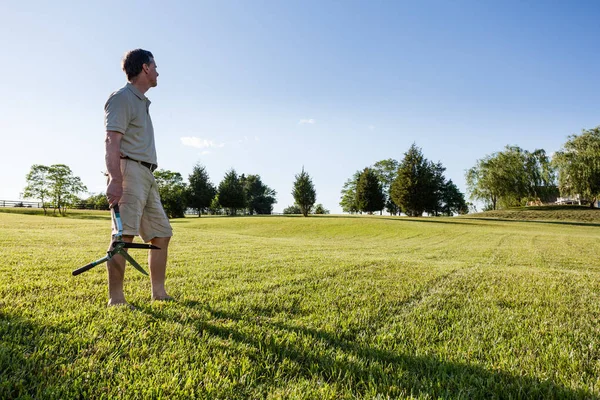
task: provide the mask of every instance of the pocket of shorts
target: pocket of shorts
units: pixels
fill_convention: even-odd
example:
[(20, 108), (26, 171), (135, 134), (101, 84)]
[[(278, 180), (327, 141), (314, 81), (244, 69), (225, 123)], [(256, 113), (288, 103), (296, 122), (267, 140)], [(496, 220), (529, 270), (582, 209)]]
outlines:
[(120, 164), (122, 176), (123, 178), (126, 174), (128, 169), (129, 164), (130, 164), (129, 160), (125, 159), (121, 159), (121, 166)]

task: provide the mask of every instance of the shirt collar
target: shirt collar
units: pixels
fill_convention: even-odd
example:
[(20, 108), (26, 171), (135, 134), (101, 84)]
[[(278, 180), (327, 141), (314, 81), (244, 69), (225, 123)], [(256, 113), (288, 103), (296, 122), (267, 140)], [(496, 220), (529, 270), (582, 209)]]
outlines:
[(149, 101), (150, 100), (135, 87), (135, 86), (128, 82), (126, 85), (127, 88), (131, 91), (141, 100), (145, 100)]

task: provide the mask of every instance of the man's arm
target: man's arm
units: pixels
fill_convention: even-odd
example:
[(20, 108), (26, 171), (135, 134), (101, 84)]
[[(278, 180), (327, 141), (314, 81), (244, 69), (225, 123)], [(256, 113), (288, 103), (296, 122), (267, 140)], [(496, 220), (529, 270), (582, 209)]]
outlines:
[(117, 205), (122, 195), (122, 175), (120, 167), (120, 155), (121, 157), (120, 146), (122, 137), (122, 133), (114, 131), (107, 131), (105, 142), (105, 158), (108, 175), (109, 178), (106, 193), (108, 201), (111, 207)]

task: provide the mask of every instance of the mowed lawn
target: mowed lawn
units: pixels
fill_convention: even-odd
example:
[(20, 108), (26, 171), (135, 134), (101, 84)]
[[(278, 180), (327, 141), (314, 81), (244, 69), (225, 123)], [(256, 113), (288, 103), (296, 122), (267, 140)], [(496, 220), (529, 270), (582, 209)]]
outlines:
[[(167, 288), (177, 301), (163, 303), (151, 302), (149, 279), (128, 266), (125, 293), (136, 309), (107, 308), (106, 272), (104, 264), (74, 278), (70, 271), (105, 255), (109, 237), (109, 214), (87, 212), (66, 218), (0, 213), (0, 398), (102, 398), (227, 399), (250, 398), (320, 399), (451, 398), (600, 398), (600, 225), (595, 223), (493, 220), (461, 218), (340, 217), (193, 217), (172, 221), (175, 233), (170, 251)], [(147, 269), (145, 250), (131, 250), (131, 254)]]

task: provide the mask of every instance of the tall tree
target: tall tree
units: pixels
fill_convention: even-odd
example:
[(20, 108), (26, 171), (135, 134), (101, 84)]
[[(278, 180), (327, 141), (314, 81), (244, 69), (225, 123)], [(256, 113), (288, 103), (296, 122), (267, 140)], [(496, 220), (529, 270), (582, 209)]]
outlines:
[(397, 173), (397, 175), (391, 187), (391, 195), (392, 199), (399, 207), (403, 212), (409, 216), (421, 216), (427, 208), (432, 195), (428, 192), (431, 188), (432, 171), (427, 160), (423, 155), (421, 150), (414, 142), (405, 154)]
[(159, 193), (164, 210), (169, 218), (184, 218), (188, 202), (186, 196), (188, 191), (186, 186), (180, 173), (162, 169), (154, 172), (154, 174), (158, 187)]
[(356, 171), (353, 176), (346, 181), (341, 191), (341, 195), (342, 195), (340, 203), (339, 203), (342, 208), (343, 212), (347, 212), (352, 214), (359, 212), (359, 209), (356, 200), (356, 187), (362, 171)]
[(242, 182), (246, 199), (246, 205), (250, 215), (257, 214), (271, 214), (273, 209), (273, 204), (276, 203), (276, 191), (272, 189), (263, 183), (259, 175), (248, 175)]
[(230, 169), (226, 174), (224, 178), (220, 183), (218, 189), (219, 202), (222, 207), (229, 209), (229, 215), (235, 215), (238, 209), (242, 209), (246, 207), (246, 202), (243, 185), (234, 169)]
[(216, 188), (211, 182), (205, 167), (199, 163), (194, 166), (193, 170), (188, 179), (189, 181), (187, 197), (188, 201), (188, 207), (198, 210), (198, 216), (201, 216), (202, 212), (210, 208), (211, 202), (217, 193)]
[(316, 201), (316, 192), (312, 180), (307, 172), (305, 172), (303, 167), (301, 173), (295, 176), (295, 182), (294, 182), (292, 194), (296, 203), (300, 208), (303, 215), (306, 217), (315, 203)]
[(426, 189), (424, 195), (425, 199), (425, 211), (430, 215), (439, 216), (442, 211), (443, 205), (443, 195), (446, 185), (446, 179), (444, 175), (445, 169), (441, 163), (442, 162), (434, 163), (428, 160), (426, 163), (428, 172), (426, 184)]
[(61, 164), (56, 164), (48, 167), (47, 179), (49, 183), (50, 193), (53, 202), (54, 210), (58, 209), (59, 213), (65, 216), (67, 207), (79, 201), (77, 194), (87, 191), (87, 189), (79, 177), (73, 175), (72, 171), (67, 165)]
[(47, 201), (50, 196), (50, 191), (48, 178), (47, 180), (49, 167), (42, 165), (34, 164), (31, 168), (30, 172), (27, 174), (26, 179), (27, 185), (24, 190), (23, 197), (27, 199), (38, 199), (41, 201), (45, 216), (47, 211), (46, 199)]
[(452, 179), (444, 183), (443, 188), (441, 192), (441, 213), (447, 216), (451, 216), (455, 214), (467, 214), (469, 211), (469, 206), (465, 200), (464, 195), (452, 181)]
[(397, 205), (391, 200), (390, 189), (392, 184), (395, 179), (398, 168), (400, 164), (397, 160), (391, 158), (389, 159), (381, 160), (375, 163), (372, 168), (377, 175), (381, 183), (385, 197), (385, 209), (392, 215), (397, 215), (400, 211)]
[(558, 170), (558, 174), (559, 188), (562, 195), (574, 195), (578, 194), (590, 201), (590, 206), (593, 207), (594, 203), (600, 196), (600, 126), (589, 130), (583, 130), (580, 135), (570, 135), (567, 141), (559, 151), (555, 153), (552, 161)]
[(356, 189), (356, 203), (359, 210), (371, 214), (376, 211), (382, 211), (385, 205), (385, 196), (383, 192), (382, 186), (378, 177), (373, 170), (369, 168), (365, 168), (359, 177)]

